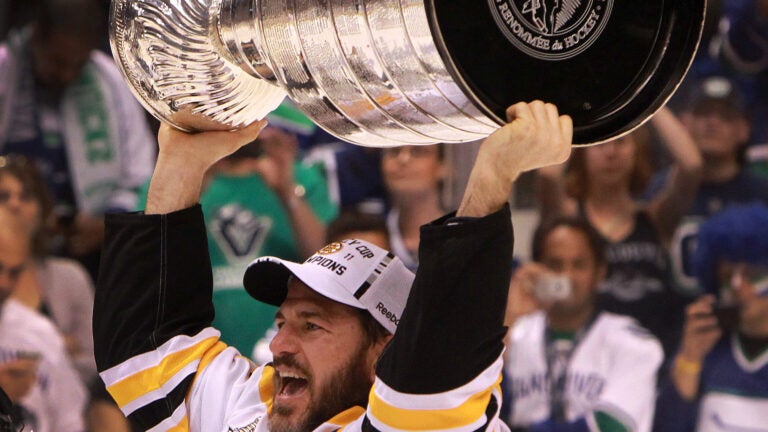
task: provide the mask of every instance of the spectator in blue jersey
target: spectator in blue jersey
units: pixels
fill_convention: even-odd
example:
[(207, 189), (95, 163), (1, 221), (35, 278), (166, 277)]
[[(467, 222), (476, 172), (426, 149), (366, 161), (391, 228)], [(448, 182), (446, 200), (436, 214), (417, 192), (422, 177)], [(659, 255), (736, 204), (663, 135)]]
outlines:
[(768, 299), (768, 207), (764, 204), (753, 204), (745, 206), (734, 206), (714, 216), (702, 225), (699, 232), (694, 261), (695, 272), (706, 294), (687, 308), (684, 337), (668, 380), (662, 387), (658, 402), (656, 425), (656, 432), (751, 431), (765, 430), (768, 420)]
[(768, 122), (763, 121), (768, 117), (768, 0), (729, 0), (725, 9), (724, 22), (721, 26), (720, 60), (737, 74), (738, 79), (746, 82), (748, 89), (747, 94), (753, 107), (752, 112), (753, 125), (748, 156), (754, 167), (759, 169), (768, 176)]
[(510, 328), (505, 364), (505, 379), (503, 389), (510, 399), (507, 421), (517, 431), (540, 432), (651, 432), (657, 374), (663, 359), (662, 348), (657, 339), (633, 319), (600, 310), (597, 304), (598, 287), (606, 273), (605, 244), (599, 234), (582, 218), (555, 218), (545, 223), (535, 232), (533, 247), (534, 262), (524, 263), (516, 271), (511, 281), (507, 317)]
[[(734, 82), (724, 77), (706, 78), (697, 84), (680, 117), (701, 152), (704, 163), (702, 182), (689, 209), (674, 234), (670, 246), (673, 274), (677, 285), (687, 296), (697, 295), (697, 283), (691, 272), (690, 259), (697, 228), (703, 220), (732, 204), (756, 202), (768, 203), (768, 179), (753, 173), (745, 166), (744, 153), (750, 132), (749, 110), (741, 93)], [(667, 181), (670, 172), (662, 172), (653, 179), (646, 194), (655, 197)]]
[(105, 30), (103, 8), (97, 0), (39, 0), (32, 24), (12, 32), (5, 44), (0, 45), (0, 154), (16, 153), (28, 156), (36, 160), (53, 196), (55, 213), (58, 218), (64, 242), (59, 253), (75, 257), (84, 263), (95, 279), (98, 265), (98, 252), (103, 236), (103, 215), (109, 211), (134, 209), (137, 198), (136, 191), (151, 174), (156, 145), (147, 125), (144, 111), (131, 93), (112, 59), (96, 49), (101, 43)]
[(385, 209), (386, 193), (380, 168), (381, 160), (381, 149), (361, 146), (341, 141), (318, 127), (307, 141), (309, 145), (305, 150), (304, 162), (313, 165), (317, 164), (323, 168), (328, 183), (330, 198), (341, 210), (356, 209), (369, 213), (383, 213)]

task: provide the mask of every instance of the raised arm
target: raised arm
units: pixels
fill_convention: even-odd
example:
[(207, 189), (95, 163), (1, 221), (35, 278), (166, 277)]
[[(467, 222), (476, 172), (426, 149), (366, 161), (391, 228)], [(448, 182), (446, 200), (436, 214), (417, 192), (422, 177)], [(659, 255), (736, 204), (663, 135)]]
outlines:
[(509, 123), (487, 138), (482, 144), (476, 161), (470, 176), (457, 216), (481, 217), (500, 210), (507, 201), (511, 192), (513, 183), (521, 173), (546, 166), (565, 162), (570, 154), (573, 127), (570, 117), (559, 115), (556, 106), (538, 101), (528, 103), (519, 103), (507, 109), (507, 118)]
[(504, 322), (512, 252), (512, 232), (510, 211), (506, 204), (514, 181), (521, 172), (565, 160), (570, 152), (572, 126), (569, 118), (559, 116), (555, 107), (541, 102), (514, 105), (508, 112), (511, 122), (490, 136), (481, 146), (461, 207), (454, 218), (449, 216), (422, 227), (419, 251), (419, 269), (397, 332), (377, 364), (377, 379), (371, 396), (367, 417), (377, 430), (504, 430), (498, 418), (501, 401), (499, 384), (502, 366), (503, 339), (506, 333)]
[[(186, 134), (163, 127), (159, 135), (160, 153), (148, 197), (147, 214), (109, 214), (106, 219), (106, 234), (94, 303), (94, 353), (99, 373), (109, 392), (125, 415), (146, 430), (175, 430), (189, 422), (186, 400), (193, 382), (199, 381), (204, 365), (226, 352), (231, 358), (237, 350), (227, 349), (219, 340), (219, 333), (210, 327), (214, 314), (212, 302), (212, 273), (202, 212), (197, 204), (204, 173), (214, 162), (252, 140), (264, 125), (257, 124), (237, 132), (214, 132)], [(220, 420), (223, 410), (221, 405), (209, 407), (204, 414), (213, 421)], [(247, 367), (240, 365), (240, 371), (247, 372)]]
[(189, 134), (178, 131), (165, 124), (161, 126), (158, 136), (159, 152), (155, 170), (149, 188), (145, 214), (164, 214), (190, 207), (199, 201), (204, 175), (214, 163), (255, 139), (266, 125), (266, 121), (256, 122), (245, 128), (235, 131), (209, 132), (194, 134)]
[(703, 166), (703, 160), (700, 152), (695, 142), (685, 127), (668, 107), (664, 107), (650, 120), (673, 160), (673, 166), (661, 192), (648, 204), (648, 212), (664, 241), (668, 242), (681, 219), (686, 213), (693, 201), (701, 181)]

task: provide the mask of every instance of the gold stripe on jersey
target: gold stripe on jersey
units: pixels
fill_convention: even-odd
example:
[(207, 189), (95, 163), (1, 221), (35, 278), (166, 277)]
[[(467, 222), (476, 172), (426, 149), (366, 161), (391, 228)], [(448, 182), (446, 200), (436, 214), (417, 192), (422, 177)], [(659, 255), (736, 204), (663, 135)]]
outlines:
[(148, 369), (154, 367), (166, 356), (172, 353), (180, 351), (196, 345), (203, 340), (215, 337), (220, 337), (220, 332), (213, 328), (209, 327), (204, 329), (194, 336), (182, 335), (175, 336), (154, 350), (136, 355), (100, 373), (103, 380), (109, 386), (132, 375), (138, 370)]
[(372, 420), (393, 429), (402, 430), (436, 430), (457, 428), (473, 424), (485, 416), (493, 392), (500, 394), (501, 390), (500, 386), (501, 376), (499, 376), (495, 383), (481, 391), (473, 394), (461, 404), (453, 408), (439, 409), (416, 409), (405, 407), (397, 407), (386, 402), (377, 396), (375, 385), (371, 392), (369, 399), (368, 413)]
[(365, 413), (365, 409), (359, 406), (356, 406), (343, 411), (324, 423), (334, 425), (339, 427), (343, 427), (356, 420), (360, 417)]
[(267, 414), (271, 413), (274, 400), (274, 375), (275, 371), (272, 366), (265, 366), (262, 371), (259, 381), (259, 393), (261, 400), (261, 402), (267, 405)]
[(225, 343), (219, 341), (205, 352), (203, 356), (200, 360), (200, 364), (198, 370), (198, 374), (205, 370), (206, 368), (222, 351), (228, 347)]
[[(200, 359), (204, 357), (207, 351), (213, 348), (219, 348), (218, 336), (203, 340), (183, 350), (164, 355), (157, 365), (140, 371), (122, 380), (107, 386), (109, 392), (123, 411), (126, 406), (133, 401), (163, 388), (166, 383), (173, 382), (179, 383), (187, 376), (194, 374), (199, 364)], [(174, 389), (175, 385), (165, 390), (163, 396)], [(161, 399), (157, 394), (153, 399)]]

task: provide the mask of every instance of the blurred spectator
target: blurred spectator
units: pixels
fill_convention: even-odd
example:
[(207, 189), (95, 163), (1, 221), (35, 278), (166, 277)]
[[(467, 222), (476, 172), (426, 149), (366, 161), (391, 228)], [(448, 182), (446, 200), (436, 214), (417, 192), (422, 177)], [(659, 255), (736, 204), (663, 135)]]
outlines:
[[(29, 395), (38, 379), (37, 371), (39, 367), (40, 359), (40, 355), (36, 352), (19, 351), (13, 355), (9, 355), (7, 359), (0, 357), (0, 389), (5, 391), (9, 399), (11, 406), (9, 410), (13, 423), (18, 429), (12, 429), (8, 432), (15, 432), (25, 426), (37, 427), (37, 420), (34, 415), (21, 404), (22, 399)], [(7, 430), (0, 428), (1, 432)], [(0, 355), (4, 354), (0, 350)]]
[[(704, 163), (702, 182), (686, 215), (674, 234), (670, 248), (673, 273), (677, 286), (689, 295), (697, 294), (698, 287), (690, 269), (690, 254), (694, 245), (696, 232), (702, 220), (732, 204), (758, 201), (768, 203), (768, 180), (751, 172), (744, 166), (744, 153), (750, 129), (746, 106), (743, 98), (733, 82), (723, 77), (710, 77), (699, 83), (680, 116), (701, 152)], [(669, 172), (662, 172), (653, 179), (646, 195), (655, 197), (665, 184), (669, 184)]]
[(763, 154), (762, 158), (756, 161), (768, 175), (768, 122), (763, 121), (768, 117), (768, 0), (730, 0), (725, 11), (724, 21), (721, 27), (722, 36), (721, 53), (720, 57), (731, 69), (736, 71), (743, 80), (750, 80), (752, 91), (747, 93), (752, 110), (753, 127), (750, 143), (758, 145), (749, 149), (756, 154)]
[[(16, 388), (11, 397), (21, 397), (13, 402), (22, 406), (27, 418), (25, 422), (36, 432), (84, 432), (83, 414), (86, 400), (85, 389), (67, 356), (63, 339), (54, 326), (47, 318), (9, 297), (15, 288), (20, 276), (28, 262), (30, 253), (28, 239), (17, 218), (4, 209), (0, 209), (0, 364), (4, 365), (0, 374), (0, 384), (5, 388)], [(28, 384), (34, 375), (34, 382), (29, 389)]]
[(386, 194), (381, 173), (381, 149), (361, 146), (341, 141), (320, 128), (310, 138), (310, 142), (304, 159), (305, 163), (321, 166), (328, 183), (329, 194), (332, 201), (342, 210), (355, 209), (368, 213), (383, 213), (385, 209)]
[(93, 283), (84, 268), (74, 260), (50, 256), (48, 248), (48, 234), (52, 219), (51, 202), (44, 182), (34, 167), (34, 162), (21, 155), (0, 156), (0, 206), (17, 218), (18, 226), (31, 248), (30, 259), (20, 277), (13, 294), (14, 298), (29, 307), (49, 317), (55, 324), (64, 337), (67, 351), (85, 384), (97, 373), (93, 352), (92, 319), (93, 297)]
[(380, 215), (363, 213), (358, 211), (348, 210), (343, 212), (329, 224), (327, 230), (326, 243), (329, 243), (346, 239), (359, 239), (369, 242), (382, 248), (388, 250), (390, 249), (389, 235), (385, 221)]
[(85, 415), (87, 428), (87, 432), (141, 432), (142, 428), (132, 425), (122, 412), (107, 391), (101, 377), (93, 380), (89, 388), (89, 400)]
[(417, 253), (421, 226), (438, 218), (445, 213), (441, 200), (442, 184), (448, 173), (448, 169), (445, 162), (445, 153), (444, 144), (436, 145), (391, 147), (383, 149), (381, 167), (390, 207), (386, 219), (392, 253), (399, 257), (412, 272), (419, 266)]
[(650, 121), (674, 161), (671, 175), (663, 185), (663, 190), (648, 202), (641, 202), (636, 198), (646, 187), (651, 174), (649, 165), (651, 132), (647, 125), (609, 143), (574, 150), (563, 175), (563, 166), (547, 167), (538, 171), (539, 196), (542, 220), (562, 215), (583, 217), (607, 242), (607, 275), (600, 285), (599, 304), (603, 310), (633, 317), (660, 339), (667, 353), (674, 349), (678, 339), (684, 300), (673, 288), (667, 246), (678, 223), (686, 212), (697, 190), (701, 176), (702, 160), (698, 149), (683, 126), (668, 108), (663, 108)]
[[(201, 203), (207, 224), (214, 279), (214, 302), (216, 313), (214, 324), (222, 333), (222, 339), (245, 353), (252, 352), (254, 345), (272, 324), (276, 308), (253, 300), (242, 288), (242, 268), (258, 256), (271, 255), (300, 262), (325, 244), (326, 226), (337, 214), (337, 209), (329, 200), (325, 181), (318, 169), (300, 164), (296, 159), (298, 147), (296, 134), (277, 127), (267, 127), (260, 135), (258, 139), (217, 164), (212, 170), (212, 176), (201, 197)], [(248, 317), (247, 326), (243, 322), (244, 317)]]
[(506, 323), (511, 324), (506, 357), (504, 391), (509, 393), (511, 412), (507, 418), (512, 430), (538, 432), (559, 432), (620, 431), (649, 432), (652, 424), (657, 371), (663, 359), (662, 347), (654, 337), (630, 318), (601, 311), (595, 306), (598, 286), (605, 274), (604, 241), (584, 219), (567, 218), (553, 220), (539, 228), (534, 236), (533, 255), (535, 262), (523, 263), (511, 279)]
[(108, 211), (132, 209), (136, 204), (136, 189), (150, 176), (155, 152), (154, 140), (148, 129), (143, 110), (128, 89), (112, 59), (96, 49), (105, 30), (101, 3), (94, 0), (42, 0), (32, 24), (13, 32), (6, 43), (0, 46), (0, 154), (21, 153), (36, 159), (53, 195), (55, 213), (67, 234), (63, 252), (82, 260), (94, 277), (98, 264), (98, 253), (103, 235), (103, 214)]
[(669, 379), (662, 387), (657, 406), (656, 432), (721, 431), (763, 431), (768, 423), (768, 346), (768, 207), (763, 203), (744, 206), (734, 206), (711, 218), (700, 227), (695, 256), (695, 272), (706, 294), (687, 308), (684, 338)]
[(24, 426), (22, 416), (16, 412), (18, 410), (0, 385), (0, 432), (18, 432), (23, 430)]

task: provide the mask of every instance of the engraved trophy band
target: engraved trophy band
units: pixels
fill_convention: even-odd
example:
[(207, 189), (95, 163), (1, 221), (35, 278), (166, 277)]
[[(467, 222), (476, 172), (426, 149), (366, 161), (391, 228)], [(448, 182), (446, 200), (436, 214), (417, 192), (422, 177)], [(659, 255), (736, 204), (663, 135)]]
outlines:
[(668, 100), (685, 75), (696, 50), (704, 20), (705, 0), (123, 0), (112, 0), (110, 38), (116, 60), (137, 98), (156, 117), (182, 130), (221, 130), (242, 127), (269, 114), (286, 96), (319, 126), (348, 143), (380, 147), (475, 141), (484, 138), (506, 122), (505, 109), (516, 102), (539, 99), (554, 103), (574, 120), (574, 142), (581, 144), (599, 143), (623, 135), (643, 123)]

